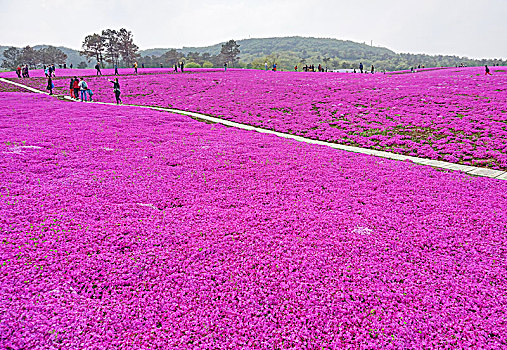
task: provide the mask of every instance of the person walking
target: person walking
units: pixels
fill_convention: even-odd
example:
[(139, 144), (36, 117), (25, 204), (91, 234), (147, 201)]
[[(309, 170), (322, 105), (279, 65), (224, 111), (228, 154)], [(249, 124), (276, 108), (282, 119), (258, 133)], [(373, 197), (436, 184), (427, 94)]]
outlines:
[(135, 62), (133, 68), (134, 66), (134, 73), (137, 74), (138, 74), (138, 66), (137, 62)]
[(486, 64), (485, 67), (485, 75), (492, 75), (488, 66)]
[(114, 67), (114, 75), (119, 75), (118, 68), (117, 64), (115, 62)]
[(178, 63), (175, 63), (174, 66), (174, 71), (177, 72), (178, 72)]
[(74, 92), (74, 97), (76, 100), (79, 99), (79, 89), (80, 91), (79, 84), (79, 80), (76, 75), (75, 77), (74, 75), (72, 87)]
[(54, 87), (54, 85), (52, 81), (52, 77), (50, 76), (48, 77), (47, 86), (47, 90), (49, 90), (49, 95), (53, 95), (53, 91), (52, 91)]
[(85, 103), (87, 100), (87, 94), (88, 86), (84, 79), (84, 77), (81, 77), (81, 81), (79, 82), (79, 86), (81, 98), (82, 103), (84, 99)]
[(364, 66), (363, 66), (362, 62), (360, 62), (359, 67), (360, 73), (363, 73)]
[(96, 71), (96, 75), (98, 76), (103, 74), (101, 72), (100, 64), (98, 61), (95, 66)]
[(120, 96), (121, 92), (120, 89), (120, 85), (118, 79), (116, 77), (114, 81), (110, 80), (109, 80), (112, 84), (113, 82), (113, 87), (116, 100), (117, 105), (118, 104), (122, 103)]
[(70, 94), (71, 98), (75, 98), (74, 93), (74, 78), (71, 78), (69, 87), (70, 91)]

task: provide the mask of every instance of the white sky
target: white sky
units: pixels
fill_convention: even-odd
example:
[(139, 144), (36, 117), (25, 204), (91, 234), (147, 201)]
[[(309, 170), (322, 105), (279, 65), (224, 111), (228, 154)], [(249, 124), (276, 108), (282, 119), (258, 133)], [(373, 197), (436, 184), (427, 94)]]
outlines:
[(303, 36), (326, 37), (370, 43), (372, 39), (374, 46), (385, 46), (397, 52), (440, 54), (453, 54), (478, 58), (507, 58), (507, 0), (330, 0), (251, 0), (194, 0), (188, 1), (152, 0), (0, 0), (0, 45), (11, 45), (18, 46), (44, 44), (69, 47), (79, 49), (85, 36), (108, 28), (117, 29), (124, 27), (133, 32), (135, 41), (141, 49), (211, 45), (231, 39), (288, 36), (298, 35)]

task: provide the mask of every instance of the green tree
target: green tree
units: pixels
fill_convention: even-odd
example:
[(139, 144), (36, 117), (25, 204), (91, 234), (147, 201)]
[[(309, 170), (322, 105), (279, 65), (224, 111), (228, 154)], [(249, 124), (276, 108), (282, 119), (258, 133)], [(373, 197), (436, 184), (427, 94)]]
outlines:
[(105, 50), (104, 39), (101, 35), (97, 34), (93, 34), (85, 37), (85, 38), (82, 44), (83, 49), (80, 53), (88, 58), (88, 62), (93, 58), (95, 58), (97, 62), (103, 63), (104, 52)]
[(126, 65), (130, 67), (139, 56), (137, 52), (139, 50), (138, 46), (134, 43), (133, 38), (132, 32), (125, 29), (121, 28), (118, 33), (118, 37), (119, 41), (118, 43), (119, 51), (123, 61)]
[(21, 59), (21, 50), (15, 47), (10, 47), (3, 52), (4, 60), (1, 66), (5, 68), (12, 69), (16, 68), (18, 65), (22, 64)]
[(240, 45), (237, 44), (236, 41), (231, 39), (227, 43), (223, 44), (221, 50), (220, 55), (220, 59), (222, 63), (226, 63), (234, 67), (234, 63), (238, 60), (238, 56), (240, 53), (240, 48), (239, 50)]

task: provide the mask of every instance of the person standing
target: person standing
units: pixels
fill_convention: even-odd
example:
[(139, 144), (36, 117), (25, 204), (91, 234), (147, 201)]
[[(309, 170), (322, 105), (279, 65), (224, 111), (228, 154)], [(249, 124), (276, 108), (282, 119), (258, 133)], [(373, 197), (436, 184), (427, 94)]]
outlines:
[(51, 68), (52, 66), (52, 71), (53, 77), (56, 77), (56, 68), (54, 64), (52, 64)]
[(184, 71), (184, 63), (182, 60), (180, 67), (182, 74)]
[(136, 61), (134, 64), (134, 73), (137, 74), (138, 74), (138, 65)]
[(85, 103), (87, 100), (87, 94), (88, 86), (84, 79), (84, 77), (81, 77), (81, 81), (79, 82), (79, 86), (81, 98), (82, 103), (84, 99)]
[(70, 67), (71, 70), (73, 68), (73, 64), (71, 62)]
[(70, 94), (71, 98), (75, 98), (74, 93), (74, 78), (71, 78), (69, 87), (70, 91)]
[(492, 75), (488, 66), (486, 64), (485, 67), (485, 75)]
[(374, 67), (372, 64), (371, 69), (371, 74), (374, 74)]
[(114, 81), (110, 80), (111, 83), (113, 83), (113, 87), (116, 100), (117, 105), (118, 104), (122, 103), (120, 96), (121, 92), (120, 89), (120, 85), (118, 79), (116, 77)]
[(360, 73), (363, 73), (364, 66), (363, 66), (362, 62), (360, 62), (359, 67)]
[(265, 71), (269, 70), (268, 69), (268, 65), (266, 61), (265, 63)]
[(297, 73), (298, 69), (298, 67), (299, 66), (295, 65), (294, 69)]
[(29, 68), (27, 64), (25, 66), (25, 77), (28, 78), (29, 78)]
[(118, 68), (117, 64), (115, 62), (114, 67), (114, 75), (119, 75)]
[(97, 77), (98, 75), (102, 75), (101, 71), (100, 64), (98, 61), (95, 66), (96, 72)]
[(177, 72), (178, 72), (178, 63), (175, 63), (174, 66), (174, 71)]
[(227, 63), (224, 63), (224, 72), (228, 71), (227, 70)]
[(53, 92), (52, 91), (54, 87), (54, 85), (52, 81), (52, 77), (50, 76), (48, 77), (47, 86), (47, 90), (49, 90), (49, 95), (53, 95)]
[(50, 75), (49, 70), (50, 68), (46, 66), (43, 66), (45, 75), (45, 77), (49, 77)]
[(141, 66), (144, 70), (145, 66), (144, 63), (143, 62)]
[(72, 87), (74, 92), (74, 97), (75, 99), (79, 99), (79, 80), (76, 75), (75, 77), (74, 75), (73, 83)]
[(21, 67), (18, 65), (16, 69), (16, 73), (19, 79), (20, 77), (21, 79)]

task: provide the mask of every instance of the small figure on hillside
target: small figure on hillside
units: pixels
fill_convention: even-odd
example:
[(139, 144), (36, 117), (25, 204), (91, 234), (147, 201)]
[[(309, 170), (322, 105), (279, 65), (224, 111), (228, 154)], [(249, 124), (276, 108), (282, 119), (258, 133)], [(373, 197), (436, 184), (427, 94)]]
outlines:
[(73, 64), (71, 62), (70, 67), (71, 70), (73, 68)]
[(74, 92), (74, 97), (77, 101), (79, 98), (79, 89), (80, 91), (79, 83), (80, 83), (78, 78), (76, 77), (78, 76), (74, 76), (73, 81), (72, 87)]
[(371, 67), (371, 74), (374, 74), (375, 69), (373, 65)]
[(137, 74), (138, 74), (138, 65), (136, 61), (133, 66), (134, 68), (134, 73)]
[(95, 66), (96, 72), (97, 77), (98, 75), (102, 75), (101, 70), (100, 64), (98, 61)]
[(227, 63), (224, 63), (224, 72), (228, 71), (227, 70)]
[(67, 69), (67, 65), (65, 62), (63, 65), (64, 70), (65, 69)]
[(485, 75), (492, 75), (488, 66), (486, 64), (485, 67)]
[(353, 70), (353, 73), (357, 73), (355, 67)]
[(45, 66), (43, 66), (45, 77), (49, 77), (50, 76), (49, 73), (49, 67)]
[(119, 75), (118, 68), (117, 64), (115, 62), (114, 67), (114, 75)]
[(163, 64), (161, 62), (160, 64), (160, 68), (163, 68)]
[(71, 98), (75, 98), (74, 91), (74, 78), (72, 77), (70, 81), (69, 88), (70, 90), (70, 94)]
[(87, 100), (87, 94), (88, 86), (84, 79), (84, 77), (81, 77), (81, 79), (79, 83), (80, 93), (82, 103), (84, 99), (85, 103)]
[(174, 71), (177, 72), (178, 72), (178, 63), (175, 63), (174, 66)]
[(322, 72), (322, 67), (320, 63), (318, 66), (318, 72)]
[(54, 84), (53, 84), (51, 76), (48, 77), (47, 86), (47, 90), (49, 90), (49, 95), (53, 95), (53, 91), (52, 91), (54, 87)]
[(294, 69), (297, 73), (298, 69), (298, 67), (299, 66), (295, 65)]
[(363, 73), (364, 66), (363, 66), (362, 62), (360, 62), (359, 67), (360, 73)]
[(122, 103), (121, 99), (120, 98), (121, 91), (120, 90), (120, 85), (118, 79), (116, 77), (114, 81), (110, 80), (109, 80), (112, 84), (113, 82), (113, 87), (116, 100), (117, 105), (118, 104)]
[(18, 65), (16, 69), (16, 73), (19, 79), (20, 77), (21, 79), (21, 67)]
[(141, 66), (144, 70), (145, 66), (144, 63), (143, 62)]
[(265, 71), (269, 70), (268, 69), (268, 65), (266, 61), (265, 63)]
[(23, 71), (24, 74), (23, 75), (24, 78), (29, 78), (29, 68), (27, 64), (25, 64)]
[(55, 76), (56, 78), (56, 68), (54, 64), (52, 64), (51, 68), (52, 68), (51, 70), (54, 78)]
[(181, 72), (184, 72), (184, 62), (182, 61), (180, 65), (180, 68)]
[(277, 66), (275, 62), (273, 65), (272, 71), (273, 70), (275, 72), (276, 72)]

